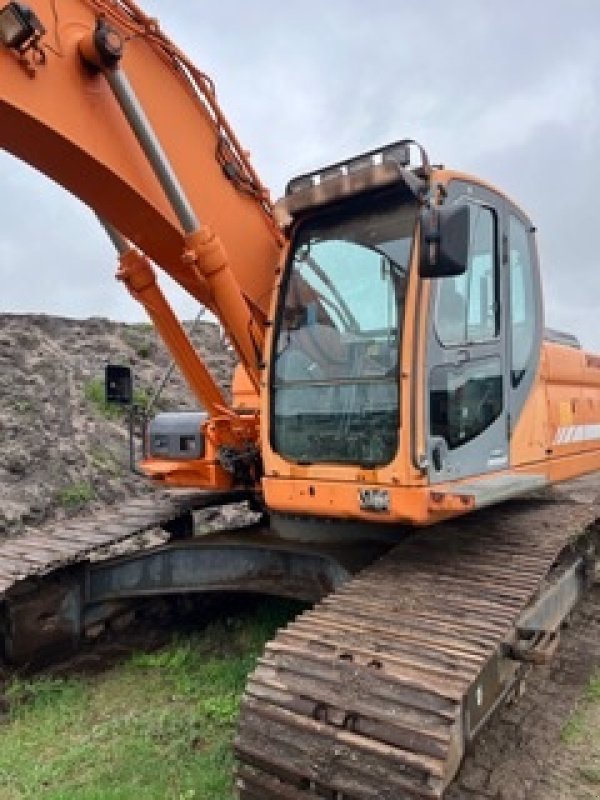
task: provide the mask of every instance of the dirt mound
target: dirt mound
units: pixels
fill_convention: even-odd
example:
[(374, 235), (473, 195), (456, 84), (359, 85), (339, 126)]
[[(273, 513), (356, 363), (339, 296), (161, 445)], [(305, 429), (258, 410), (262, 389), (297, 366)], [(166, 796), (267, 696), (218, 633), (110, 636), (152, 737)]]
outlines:
[[(150, 325), (117, 323), (99, 318), (76, 320), (39, 315), (17, 315), (1, 314), (0, 319), (0, 373), (3, 379), (0, 400), (0, 536), (14, 534), (48, 519), (71, 515), (148, 491), (147, 482), (129, 472), (128, 423), (122, 413), (106, 407), (103, 401), (104, 366), (108, 363), (130, 364), (135, 374), (136, 400), (143, 405), (154, 392), (169, 365), (170, 357)], [(234, 359), (222, 342), (218, 327), (210, 322), (200, 322), (192, 334), (192, 339), (215, 377), (225, 389), (229, 390)], [(159, 408), (188, 409), (198, 407), (176, 369), (169, 380), (161, 397)]]

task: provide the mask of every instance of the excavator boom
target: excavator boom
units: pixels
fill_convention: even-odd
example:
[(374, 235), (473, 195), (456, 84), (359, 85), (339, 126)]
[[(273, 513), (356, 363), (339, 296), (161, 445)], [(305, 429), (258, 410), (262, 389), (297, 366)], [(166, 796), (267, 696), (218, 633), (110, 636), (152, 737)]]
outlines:
[[(397, 142), (292, 180), (282, 203), (275, 209), (215, 100), (214, 86), (131, 0), (32, 0), (30, 7), (11, 1), (0, 10), (0, 146), (39, 169), (85, 202), (99, 216), (121, 257), (117, 276), (148, 312), (205, 412), (159, 414), (150, 425), (144, 471), (162, 485), (214, 490), (140, 501), (116, 512), (0, 543), (0, 631), (8, 657), (27, 659), (39, 650), (72, 646), (91, 621), (108, 620), (121, 603), (149, 595), (214, 591), (257, 591), (323, 601), (276, 635), (248, 682), (235, 746), (239, 762), (237, 789), (242, 800), (442, 798), (474, 736), (534, 664), (548, 660), (558, 643), (562, 623), (597, 574), (597, 506), (572, 498), (540, 500), (539, 489), (600, 468), (600, 361), (570, 337), (544, 330), (539, 266), (532, 222), (506, 195), (477, 178), (431, 165), (424, 150), (411, 139)], [(157, 284), (152, 261), (218, 316), (240, 358), (232, 405), (206, 370)], [(194, 537), (193, 511), (242, 500), (260, 501), (267, 512), (259, 525)], [(160, 525), (171, 539), (163, 544), (94, 564), (89, 553)], [(455, 517), (535, 491), (534, 503), (471, 514), (465, 522)], [(407, 527), (439, 523), (447, 523), (409, 537)]]
[[(104, 75), (83, 59), (80, 44), (94, 32), (100, 20), (125, 42), (120, 65), (194, 213), (201, 222), (217, 232), (233, 275), (248, 306), (248, 313), (259, 332), (264, 324), (283, 238), (273, 219), (268, 194), (257, 177), (217, 103), (212, 83), (161, 33), (157, 22), (147, 17), (131, 1), (65, 0), (59, 4), (36, 0), (26, 8), (13, 2), (3, 8), (0, 18), (6, 43), (20, 22), (19, 10), (35, 14), (43, 33), (34, 31), (24, 43), (0, 48), (0, 146), (35, 167), (79, 198), (145, 253), (201, 303), (216, 311), (215, 298), (204, 277), (181, 260), (186, 246), (185, 233), (157, 177), (116, 100)], [(227, 331), (235, 343), (236, 331)]]

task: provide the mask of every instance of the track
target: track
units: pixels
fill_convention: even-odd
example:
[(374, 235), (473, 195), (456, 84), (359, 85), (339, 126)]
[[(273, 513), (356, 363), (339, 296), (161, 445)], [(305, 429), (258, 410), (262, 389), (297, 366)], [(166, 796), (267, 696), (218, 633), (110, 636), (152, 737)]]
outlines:
[[(166, 494), (153, 493), (116, 510), (111, 509), (95, 515), (47, 525), (16, 538), (0, 541), (0, 656), (14, 664), (39, 664), (50, 662), (79, 647), (82, 640), (99, 635), (112, 619), (128, 613), (132, 602), (152, 596), (214, 592), (253, 592), (285, 596), (313, 603), (340, 586), (365, 565), (371, 563), (390, 546), (367, 542), (350, 547), (334, 544), (323, 546), (281, 539), (276, 532), (261, 523), (258, 515), (240, 511), (225, 512), (225, 507), (250, 499), (247, 490)], [(195, 535), (194, 510), (209, 510), (217, 513), (219, 530)]]
[(106, 511), (93, 516), (70, 520), (26, 533), (18, 537), (0, 541), (0, 599), (20, 581), (42, 577), (62, 568), (88, 558), (91, 554), (155, 527), (160, 527), (196, 508), (202, 495), (152, 495), (138, 499), (115, 511)]
[[(523, 659), (540, 660), (549, 656), (554, 637), (544, 638), (526, 654), (522, 648), (527, 609), (546, 594), (575, 557), (576, 545), (598, 516), (598, 508), (555, 497), (497, 508), (416, 536), (396, 548), (278, 634), (270, 644), (248, 684), (235, 748), (239, 759), (238, 788), (242, 800), (308, 800), (313, 797), (343, 800), (388, 800), (441, 798), (455, 775), (468, 743), (520, 676)], [(588, 531), (587, 546), (596, 535)]]
[[(368, 552), (360, 556), (371, 565), (350, 579), (358, 564), (342, 566), (348, 548), (334, 555), (278, 543), (266, 529), (185, 540), (102, 562), (121, 543), (136, 546), (136, 537), (159, 526), (176, 536), (190, 534), (191, 511), (241, 499), (217, 494), (151, 495), (119, 510), (44, 528), (0, 544), (0, 610), (4, 608), (4, 642), (23, 642), (27, 661), (31, 639), (62, 646), (77, 637), (87, 618), (76, 605), (91, 599), (92, 620), (115, 604), (147, 593), (244, 588), (265, 591), (268, 584), (281, 590), (288, 579), (291, 595), (323, 593), (342, 586), (292, 623), (271, 642), (247, 686), (236, 745), (239, 760), (238, 787), (242, 800), (376, 800), (441, 798), (457, 772), (466, 749), (494, 709), (520, 681), (525, 662), (547, 660), (557, 642), (556, 631), (584, 589), (596, 557), (596, 523), (600, 509), (578, 481), (566, 492), (555, 491), (471, 515), (458, 522), (418, 533), (377, 560)], [(123, 577), (120, 594), (108, 587), (109, 602), (94, 603), (94, 585), (108, 564), (110, 574)], [(185, 566), (183, 589), (174, 570), (162, 586), (152, 583), (173, 557)], [(134, 575), (153, 579), (135, 588)], [(223, 584), (212, 582), (224, 565)], [(19, 656), (18, 647), (7, 647), (8, 657)], [(190, 585), (190, 568), (199, 583)]]
[(116, 602), (95, 606), (88, 618), (84, 617), (83, 604), (90, 587), (90, 563), (95, 562), (110, 563), (121, 549), (138, 551), (147, 544), (141, 540), (154, 529), (163, 528), (163, 539), (185, 537), (193, 532), (192, 511), (212, 507), (245, 499), (247, 493), (200, 492), (172, 494), (153, 492), (146, 496), (132, 500), (126, 506), (103, 511), (90, 516), (55, 522), (10, 539), (0, 540), (0, 652), (10, 661), (18, 663), (51, 659), (75, 647), (86, 626), (120, 611)]

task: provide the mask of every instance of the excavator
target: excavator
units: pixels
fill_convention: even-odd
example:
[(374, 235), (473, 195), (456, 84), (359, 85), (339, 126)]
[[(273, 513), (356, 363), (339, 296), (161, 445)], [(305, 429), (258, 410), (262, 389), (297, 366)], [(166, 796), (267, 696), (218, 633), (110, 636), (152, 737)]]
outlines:
[[(553, 656), (561, 625), (597, 574), (596, 508), (548, 493), (548, 487), (600, 469), (600, 357), (585, 352), (573, 336), (544, 328), (540, 271), (532, 221), (505, 194), (478, 178), (432, 164), (422, 145), (406, 138), (289, 180), (283, 199), (274, 204), (219, 106), (212, 83), (132, 0), (32, 0), (0, 7), (0, 146), (64, 187), (94, 211), (118, 252), (117, 278), (145, 309), (192, 391), (201, 410), (161, 412), (148, 424), (141, 471), (165, 493), (154, 508), (138, 506), (109, 516), (0, 544), (0, 578), (6, 655), (17, 655), (19, 638), (61, 634), (63, 643), (120, 600), (165, 592), (247, 588), (321, 601), (277, 634), (249, 679), (236, 736), (236, 785), (240, 798), (363, 800), (443, 797), (467, 748), (496, 707), (513, 692), (529, 667)], [(212, 377), (158, 284), (159, 269), (217, 317), (238, 357), (230, 398)], [(242, 498), (264, 512), (260, 526), (209, 537), (191, 536), (191, 512)], [(173, 531), (173, 541), (144, 553), (89, 565), (94, 547), (152, 525)], [(128, 400), (129, 374), (111, 372), (108, 393)], [(40, 609), (41, 587), (51, 582)]]

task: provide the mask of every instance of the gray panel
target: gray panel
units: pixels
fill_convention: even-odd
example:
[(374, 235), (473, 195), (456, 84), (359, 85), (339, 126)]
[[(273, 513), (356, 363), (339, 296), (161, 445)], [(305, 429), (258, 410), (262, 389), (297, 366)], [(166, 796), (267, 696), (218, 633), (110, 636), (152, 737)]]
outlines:
[(463, 484), (452, 490), (455, 494), (474, 498), (476, 508), (481, 508), (541, 489), (548, 485), (548, 479), (543, 475), (537, 475), (521, 474), (513, 472)]
[[(436, 307), (440, 281), (434, 281), (429, 308), (429, 327), (427, 351), (427, 406), (425, 410), (429, 434), (427, 460), (430, 484), (507, 469), (509, 465), (507, 408), (508, 404), (508, 386), (506, 362), (507, 340), (506, 324), (507, 288), (500, 258), (500, 245), (503, 227), (504, 200), (486, 188), (453, 180), (449, 186), (447, 203), (467, 202), (492, 209), (496, 219), (495, 263), (498, 274), (498, 284), (496, 288), (496, 301), (500, 303), (499, 333), (496, 338), (462, 344), (442, 343), (435, 328)], [(496, 408), (476, 436), (477, 425), (466, 419), (464, 442), (448, 442), (437, 433), (432, 423), (430, 401), (436, 402), (435, 392), (441, 392), (441, 381), (445, 375), (449, 385), (458, 384), (461, 373), (474, 375), (478, 364), (484, 369), (493, 362), (498, 364), (497, 375), (502, 387), (495, 386), (494, 392), (501, 397), (502, 409)], [(472, 398), (477, 381), (473, 378), (465, 386), (464, 414), (471, 415), (488, 402), (488, 392), (484, 390), (479, 401)], [(460, 403), (460, 391), (452, 400), (454, 407)], [(489, 332), (484, 331), (481, 338), (485, 339)], [(485, 382), (480, 382), (480, 388), (485, 390)], [(470, 405), (466, 400), (470, 393)], [(451, 411), (449, 401), (447, 411)]]
[(578, 349), (581, 349), (581, 344), (579, 340), (575, 335), (557, 330), (555, 329), (546, 327), (544, 328), (543, 337), (545, 341), (560, 344)]
[(204, 436), (201, 429), (208, 416), (205, 412), (165, 412), (157, 415), (150, 423), (148, 429), (148, 440), (149, 456), (154, 457), (160, 457), (184, 460), (196, 459), (204, 457), (205, 447)]

